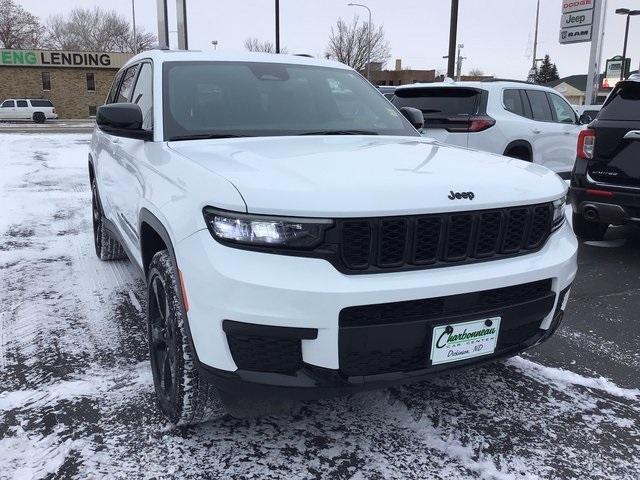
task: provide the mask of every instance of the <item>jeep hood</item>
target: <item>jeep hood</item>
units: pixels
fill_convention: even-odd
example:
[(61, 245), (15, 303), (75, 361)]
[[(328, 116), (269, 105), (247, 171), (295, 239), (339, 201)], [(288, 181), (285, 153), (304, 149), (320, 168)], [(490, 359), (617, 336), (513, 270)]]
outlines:
[[(553, 172), (539, 165), (482, 152), (438, 144), (428, 139), (417, 137), (330, 136), (308, 137), (273, 137), (201, 140), (169, 142), (169, 148), (211, 172), (224, 177), (234, 185), (244, 199), (248, 213), (257, 213), (322, 217), (372, 216), (446, 212), (494, 208), (543, 202), (557, 199), (567, 190), (566, 184)], [(450, 199), (451, 193), (474, 192), (458, 198)]]

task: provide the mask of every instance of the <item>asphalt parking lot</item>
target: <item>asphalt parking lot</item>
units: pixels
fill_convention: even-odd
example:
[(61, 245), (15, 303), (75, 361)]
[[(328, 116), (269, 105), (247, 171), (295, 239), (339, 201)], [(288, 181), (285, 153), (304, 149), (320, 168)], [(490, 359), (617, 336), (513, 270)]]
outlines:
[(102, 263), (95, 258), (91, 236), (90, 195), (86, 171), (88, 134), (0, 134), (2, 145), (0, 187), (0, 407), (0, 478), (221, 478), (261, 478), (608, 479), (638, 480), (640, 458), (640, 319), (640, 233), (627, 228), (610, 229), (606, 240), (580, 245), (580, 267), (562, 328), (546, 343), (514, 359), (437, 377), (421, 384), (329, 400), (296, 404), (286, 411), (259, 419), (233, 419), (187, 428), (172, 428), (159, 414), (154, 404), (145, 334), (144, 287), (127, 262)]

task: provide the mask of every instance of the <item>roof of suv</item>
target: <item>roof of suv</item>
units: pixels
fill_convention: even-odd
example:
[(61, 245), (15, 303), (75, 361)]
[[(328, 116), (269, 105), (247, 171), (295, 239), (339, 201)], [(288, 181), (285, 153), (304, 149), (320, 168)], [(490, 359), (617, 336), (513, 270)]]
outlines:
[(505, 87), (534, 89), (547, 91), (552, 90), (548, 87), (515, 80), (498, 80), (484, 81), (450, 81), (427, 83), (417, 83), (402, 85), (397, 87), (397, 91), (414, 88), (442, 88), (446, 87), (453, 88), (459, 87), (460, 88), (474, 88), (486, 90), (491, 90)]
[(331, 60), (313, 58), (308, 56), (284, 54), (278, 54), (251, 52), (236, 53), (213, 51), (203, 51), (169, 50), (155, 49), (143, 52), (133, 57), (126, 63), (124, 67), (143, 59), (149, 59), (159, 63), (173, 61), (207, 61), (230, 62), (249, 62), (282, 63), (300, 65), (320, 66), (344, 69), (351, 69), (347, 65)]

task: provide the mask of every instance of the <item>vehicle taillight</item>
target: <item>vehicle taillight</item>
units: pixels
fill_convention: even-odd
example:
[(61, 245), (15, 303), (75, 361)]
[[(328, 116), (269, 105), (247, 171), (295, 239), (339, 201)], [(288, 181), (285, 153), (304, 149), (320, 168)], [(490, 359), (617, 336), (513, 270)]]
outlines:
[(591, 129), (585, 129), (581, 131), (580, 130), (577, 145), (577, 157), (583, 159), (591, 159), (593, 158), (595, 143), (595, 131)]
[(453, 117), (450, 121), (454, 124), (445, 126), (447, 131), (454, 133), (471, 132), (478, 132), (483, 131), (493, 126), (496, 122), (492, 117), (486, 116), (472, 116), (460, 119), (459, 117)]
[(471, 117), (468, 130), (470, 132), (478, 132), (483, 131), (491, 127), (496, 123), (494, 119), (488, 116), (483, 116), (479, 117)]

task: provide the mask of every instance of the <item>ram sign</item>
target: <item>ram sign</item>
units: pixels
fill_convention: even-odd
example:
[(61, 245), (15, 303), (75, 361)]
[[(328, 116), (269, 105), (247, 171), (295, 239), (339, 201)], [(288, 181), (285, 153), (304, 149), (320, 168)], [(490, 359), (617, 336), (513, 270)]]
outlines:
[(591, 41), (592, 37), (592, 28), (595, 0), (562, 0), (562, 9), (560, 31), (559, 42), (562, 44), (585, 42)]

